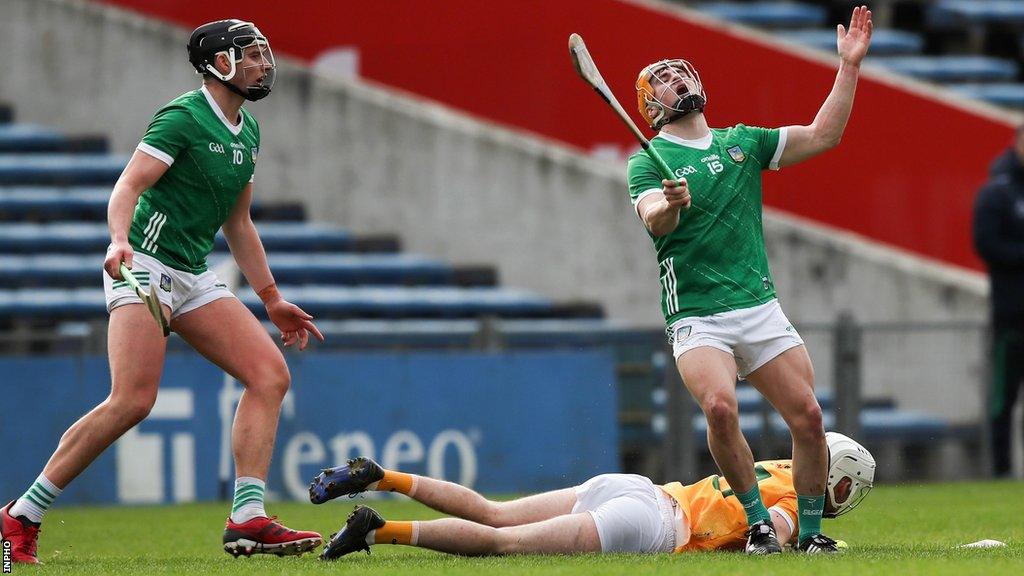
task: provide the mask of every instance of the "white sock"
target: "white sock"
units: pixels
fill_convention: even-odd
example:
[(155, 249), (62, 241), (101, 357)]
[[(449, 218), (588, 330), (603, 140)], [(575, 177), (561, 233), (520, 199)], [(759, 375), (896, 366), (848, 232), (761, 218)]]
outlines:
[(13, 517), (23, 516), (36, 523), (41, 523), (43, 516), (62, 492), (62, 490), (58, 488), (41, 473), (36, 480), (25, 493), (9, 510), (9, 514)]
[(236, 481), (231, 517), (231, 521), (237, 524), (246, 522), (254, 518), (267, 516), (264, 507), (265, 481), (251, 477), (238, 477)]

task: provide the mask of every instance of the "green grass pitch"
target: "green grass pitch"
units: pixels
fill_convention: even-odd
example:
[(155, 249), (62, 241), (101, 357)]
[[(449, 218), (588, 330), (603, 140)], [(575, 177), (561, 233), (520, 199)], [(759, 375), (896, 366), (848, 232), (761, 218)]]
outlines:
[[(883, 574), (887, 576), (953, 574), (960, 576), (971, 574), (997, 575), (1024, 574), (1024, 482), (992, 482), (880, 487), (850, 516), (824, 523), (826, 533), (849, 542), (850, 550), (840, 557), (808, 557), (790, 554), (767, 558), (749, 558), (737, 553), (711, 553), (676, 555), (591, 555), (564, 557), (461, 558), (400, 546), (374, 546), (372, 555), (351, 555), (333, 563), (319, 563), (313, 555), (285, 558), (267, 556), (233, 559), (221, 550), (220, 541), (227, 504), (202, 504), (165, 507), (57, 508), (48, 513), (40, 543), (41, 567), (14, 566), (14, 574), (111, 574), (116, 576), (163, 574), (218, 574), (248, 576), (256, 574), (358, 574), (372, 576), (431, 574), (478, 576), (512, 574), (587, 576), (611, 574), (678, 574), (682, 575), (747, 574), (813, 574), (817, 576)], [(439, 516), (421, 505), (407, 500), (344, 500), (317, 507), (292, 503), (272, 503), (268, 508), (290, 526), (330, 533), (336, 531), (355, 503), (369, 503), (391, 519), (429, 519)], [(1008, 542), (1009, 547), (997, 550), (957, 550), (954, 546), (987, 538)]]

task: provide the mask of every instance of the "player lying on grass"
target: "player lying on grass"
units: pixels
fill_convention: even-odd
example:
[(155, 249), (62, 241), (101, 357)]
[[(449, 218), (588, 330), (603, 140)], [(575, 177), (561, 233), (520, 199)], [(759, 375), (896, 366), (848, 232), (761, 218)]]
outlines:
[[(371, 460), (357, 457), (344, 466), (322, 471), (310, 485), (310, 500), (317, 505), (338, 497), (367, 491), (400, 492), (440, 512), (458, 517), (428, 521), (385, 521), (374, 509), (358, 505), (339, 532), (332, 537), (319, 558), (330, 560), (383, 543), (417, 546), (460, 555), (565, 554), (595, 552), (667, 553), (701, 550), (744, 550), (748, 528), (743, 507), (723, 476), (713, 475), (688, 486), (677, 482), (659, 486), (644, 476), (623, 474), (598, 475), (581, 485), (504, 502), (488, 500), (473, 490), (453, 483), (384, 469)], [(869, 451), (841, 433), (828, 432), (829, 466), (824, 517), (836, 517), (856, 507), (872, 487), (875, 463)], [(790, 460), (759, 462), (755, 468), (759, 490), (781, 542), (788, 542), (798, 534), (797, 499)], [(835, 550), (835, 542), (829, 540), (820, 546), (803, 549), (807, 552)]]

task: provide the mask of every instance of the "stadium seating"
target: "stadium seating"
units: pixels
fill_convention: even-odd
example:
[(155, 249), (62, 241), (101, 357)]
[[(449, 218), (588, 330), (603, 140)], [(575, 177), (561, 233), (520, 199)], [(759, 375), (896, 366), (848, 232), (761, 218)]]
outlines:
[(125, 166), (128, 158), (103, 154), (88, 153), (82, 154), (64, 153), (15, 154), (3, 152), (0, 156), (0, 185), (82, 185), (113, 184)]
[[(0, 186), (0, 222), (51, 222), (83, 220), (88, 221), (102, 220), (106, 218), (107, 203), (110, 193), (110, 185), (105, 186), (84, 186), (66, 187), (44, 186)], [(252, 203), (251, 210), (254, 219), (262, 221), (300, 221), (305, 219), (305, 212), (303, 206), (297, 203), (284, 203), (264, 204), (258, 199)]]
[(762, 1), (749, 3), (729, 2), (712, 2), (698, 5), (697, 8), (716, 17), (745, 24), (776, 28), (819, 26), (825, 24), (826, 12), (824, 8), (807, 4), (794, 3), (766, 2)]
[(987, 101), (994, 104), (1013, 108), (1024, 109), (1024, 84), (1010, 83), (996, 83), (992, 84), (963, 84), (950, 87), (962, 95), (972, 98)]
[(1018, 71), (1016, 63), (1005, 59), (981, 56), (894, 56), (896, 57), (873, 58), (872, 63), (883, 66), (894, 72), (939, 83), (962, 82), (1006, 82), (1016, 78)]
[(947, 26), (956, 26), (964, 23), (975, 24), (991, 24), (1024, 26), (1024, 3), (1017, 0), (938, 0), (929, 7), (928, 14), (928, 21), (930, 25)]
[(15, 152), (19, 153), (40, 152), (58, 153), (77, 152), (103, 153), (107, 152), (107, 143), (105, 138), (97, 136), (69, 137), (47, 128), (31, 125), (24, 125), (0, 124), (0, 153)]
[[(871, 46), (871, 54), (892, 56), (899, 55), (912, 55), (921, 53), (924, 46), (924, 38), (919, 34), (902, 31), (881, 29), (874, 33)], [(806, 29), (778, 33), (784, 39), (825, 51), (835, 51), (837, 39), (835, 30), (829, 29)]]
[[(99, 222), (60, 222), (40, 224), (6, 224), (0, 227), (0, 254), (19, 253), (55, 253), (102, 254), (111, 240), (105, 223)], [(350, 233), (335, 226), (318, 224), (279, 222), (257, 224), (265, 248), (269, 251), (294, 251), (315, 252), (356, 250), (361, 244)], [(221, 233), (215, 240), (215, 250), (227, 250), (227, 244)]]
[[(32, 326), (51, 326), (60, 331), (75, 320), (102, 320), (106, 315), (100, 283), (102, 260), (110, 236), (105, 223), (110, 188), (126, 164), (126, 157), (106, 154), (106, 140), (98, 137), (69, 137), (45, 127), (0, 123), (0, 249), (0, 327), (28, 321)], [(255, 205), (252, 210), (276, 278), (287, 296), (321, 319), (500, 318), (591, 318), (599, 325), (602, 314), (599, 305), (561, 305), (526, 291), (498, 287), (495, 271), (489, 266), (454, 266), (423, 256), (400, 253), (397, 239), (390, 236), (356, 236), (336, 226), (306, 222), (301, 205)], [(228, 258), (226, 240), (219, 234), (209, 263), (216, 267)], [(256, 312), (263, 306), (250, 290), (239, 290), (241, 300)], [(11, 119), (9, 108), (0, 108), (4, 119)]]
[[(962, 96), (1009, 108), (1024, 109), (1024, 84), (1020, 83), (1024, 49), (1024, 3), (1016, 0), (936, 0), (932, 2), (899, 2), (894, 0), (875, 7), (885, 13), (884, 22), (877, 22), (868, 64), (881, 66), (894, 73), (948, 86)], [(782, 39), (829, 52), (835, 51), (835, 32), (832, 22), (845, 19), (849, 5), (842, 4), (786, 2), (702, 2), (695, 5), (697, 9), (721, 19), (772, 30)], [(900, 29), (882, 28), (881, 24), (890, 22)], [(913, 10), (906, 10), (908, 4), (913, 4)]]

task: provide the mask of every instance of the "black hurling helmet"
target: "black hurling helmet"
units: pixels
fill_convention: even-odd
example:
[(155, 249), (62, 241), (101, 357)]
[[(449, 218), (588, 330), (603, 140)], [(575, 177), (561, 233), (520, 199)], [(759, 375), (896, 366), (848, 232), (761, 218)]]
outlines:
[[(212, 76), (233, 92), (251, 101), (256, 101), (265, 97), (270, 93), (276, 78), (276, 64), (268, 41), (253, 23), (235, 19), (210, 22), (199, 27), (192, 32), (187, 47), (189, 61), (198, 73)], [(255, 46), (260, 50), (260, 64), (237, 67), (243, 60), (246, 49)], [(216, 55), (225, 52), (231, 65), (230, 70), (225, 74), (218, 71), (214, 65)], [(229, 82), (240, 71), (247, 87), (244, 91)]]

